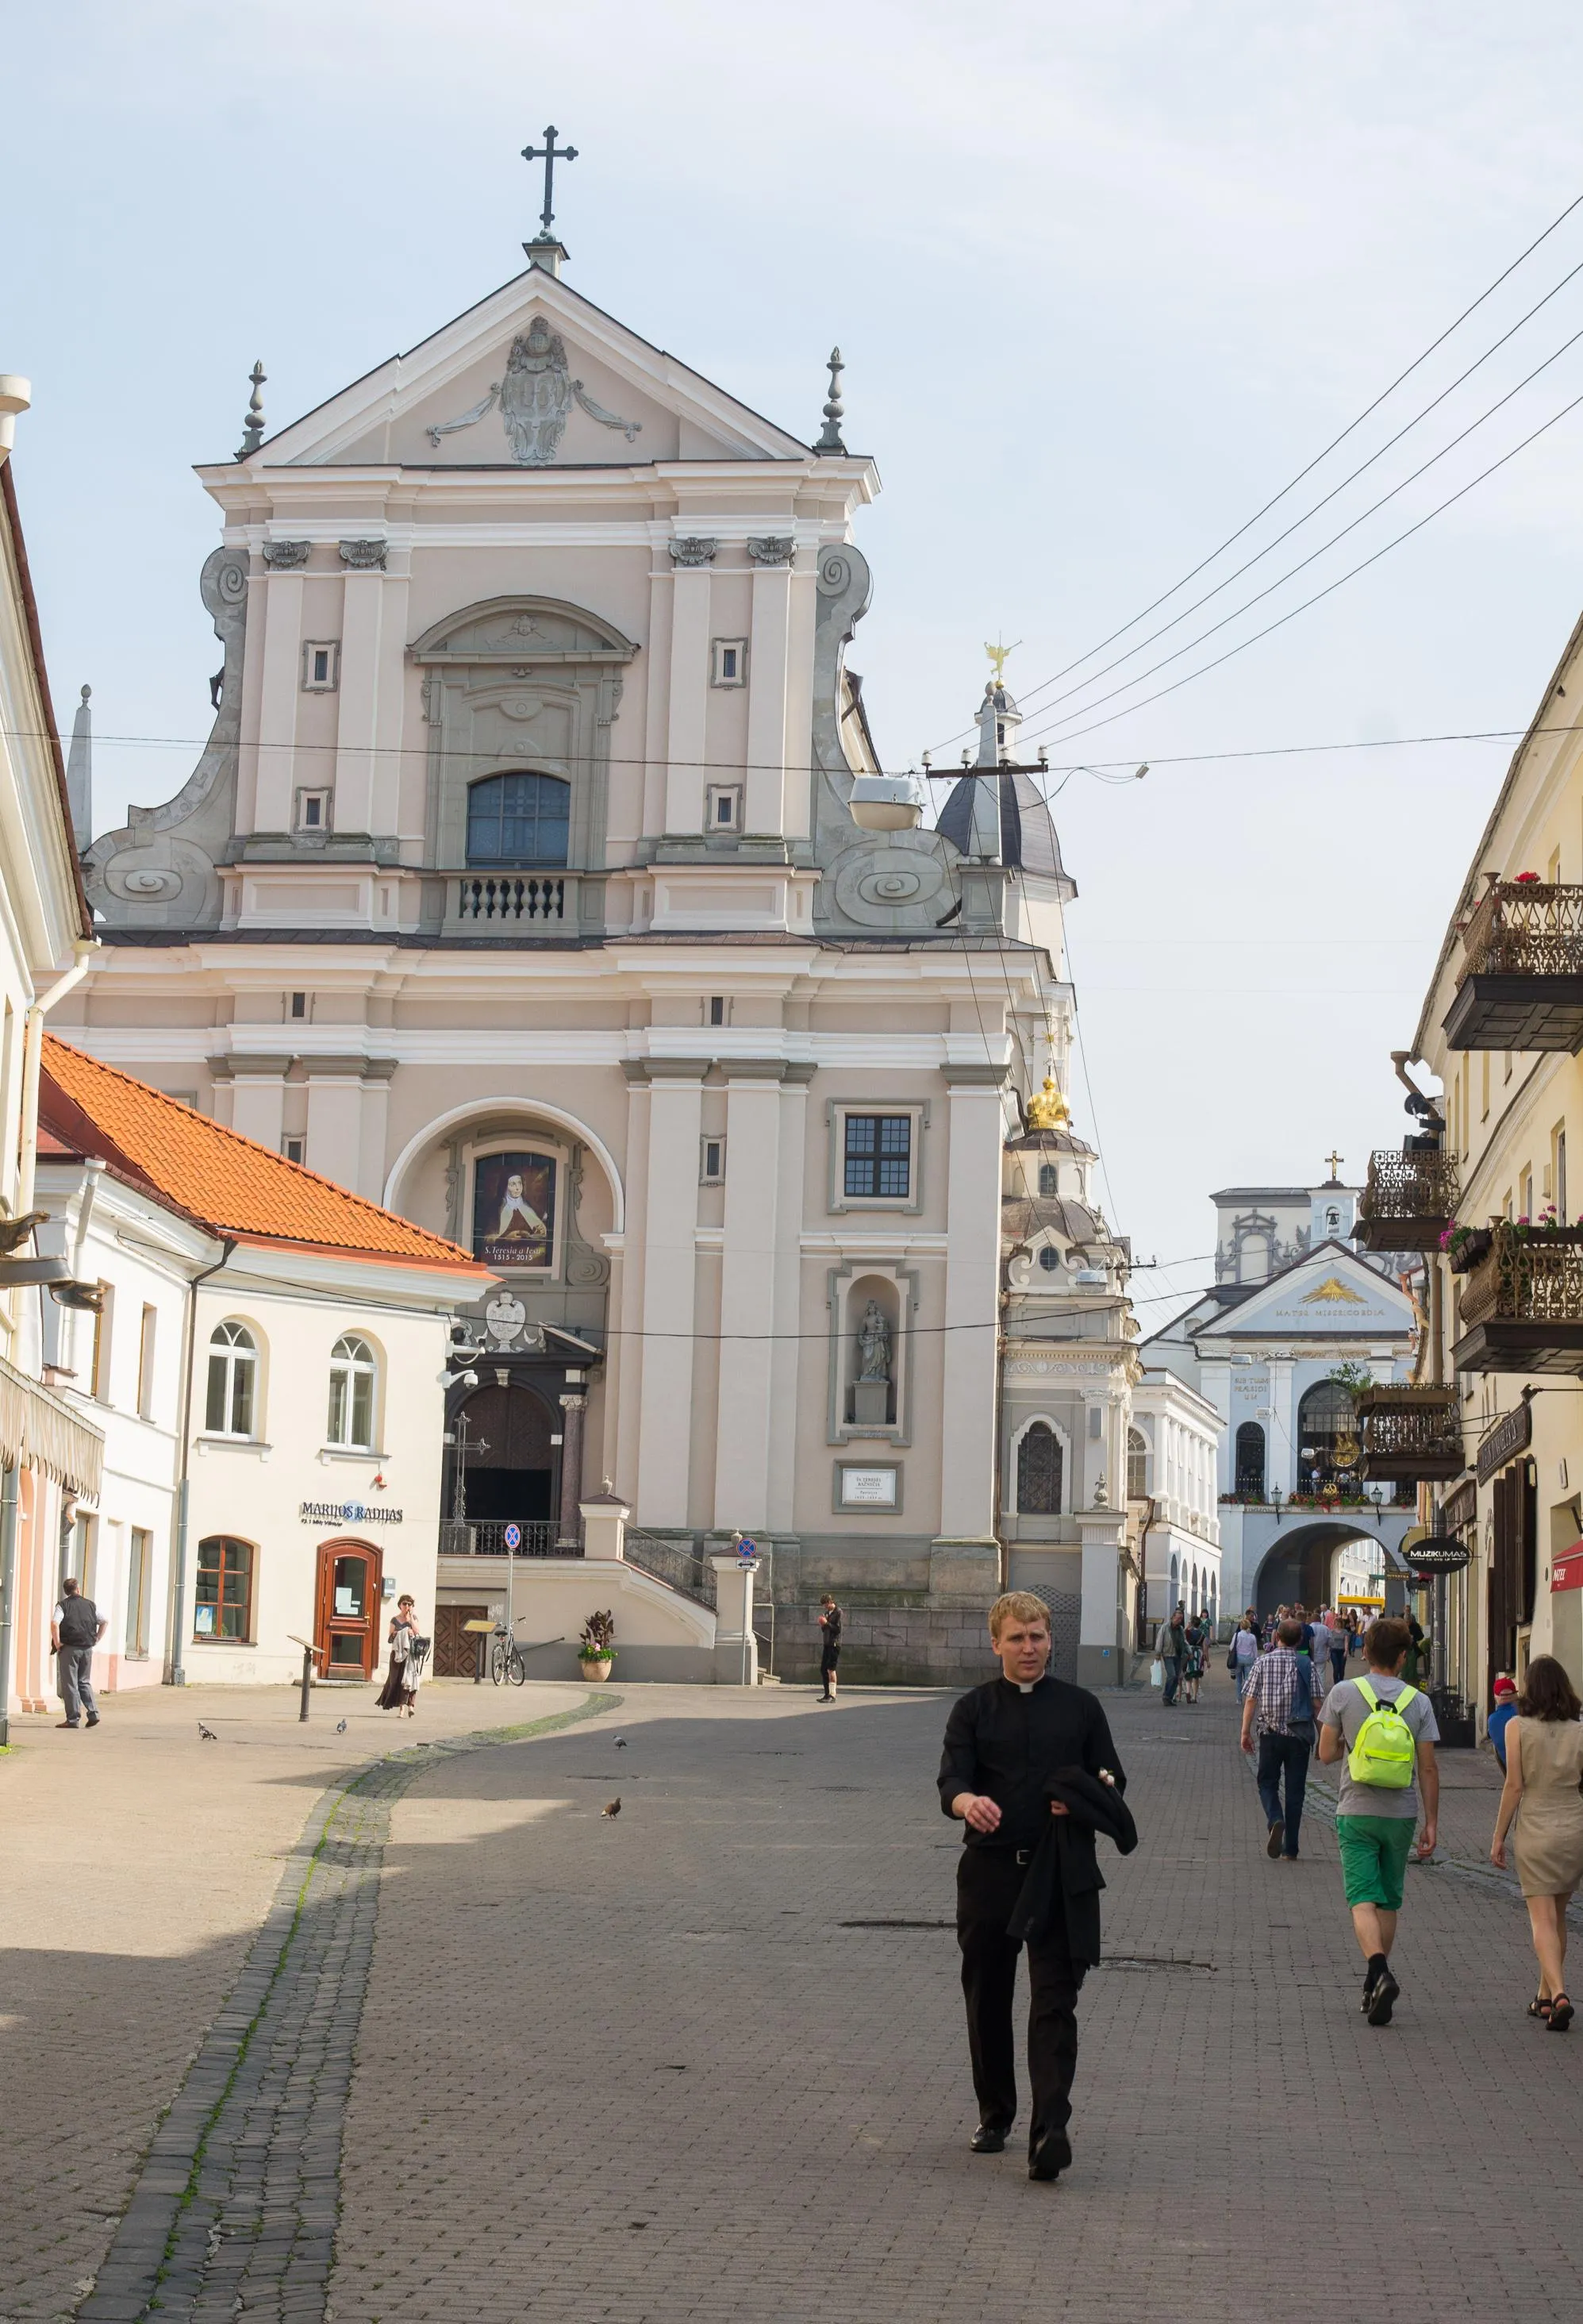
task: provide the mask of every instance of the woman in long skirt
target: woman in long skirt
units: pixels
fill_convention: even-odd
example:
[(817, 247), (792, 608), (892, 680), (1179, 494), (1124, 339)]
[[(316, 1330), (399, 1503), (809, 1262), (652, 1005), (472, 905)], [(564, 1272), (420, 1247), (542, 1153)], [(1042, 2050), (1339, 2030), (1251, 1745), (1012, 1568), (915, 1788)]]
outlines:
[(400, 1717), (414, 1717), (422, 1658), (415, 1650), (419, 1636), (415, 1615), (415, 1601), (410, 1594), (400, 1597), (388, 1633), (391, 1652), (387, 1676), (377, 1705), (382, 1710), (396, 1709)]

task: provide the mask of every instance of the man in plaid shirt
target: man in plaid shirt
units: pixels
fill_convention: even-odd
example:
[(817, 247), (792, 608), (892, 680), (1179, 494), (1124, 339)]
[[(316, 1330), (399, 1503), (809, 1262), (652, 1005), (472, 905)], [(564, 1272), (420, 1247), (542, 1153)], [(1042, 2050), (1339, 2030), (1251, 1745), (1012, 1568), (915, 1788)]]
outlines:
[(1266, 1854), (1273, 1858), (1296, 1859), (1308, 1764), (1314, 1745), (1316, 1717), (1323, 1698), (1323, 1677), (1303, 1647), (1304, 1636), (1302, 1623), (1289, 1618), (1279, 1625), (1274, 1646), (1256, 1663), (1243, 1704), (1241, 1748), (1251, 1757), (1257, 1751), (1257, 1785), (1267, 1824)]

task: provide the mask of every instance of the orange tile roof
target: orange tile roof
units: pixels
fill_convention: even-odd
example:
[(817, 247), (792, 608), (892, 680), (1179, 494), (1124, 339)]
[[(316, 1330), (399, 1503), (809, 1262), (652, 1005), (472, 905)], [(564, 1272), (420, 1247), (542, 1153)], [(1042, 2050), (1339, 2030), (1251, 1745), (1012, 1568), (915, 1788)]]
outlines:
[(162, 1202), (217, 1233), (407, 1261), (469, 1268), (484, 1279), (489, 1275), (459, 1247), (357, 1195), (46, 1033), (40, 1102), (41, 1124), (69, 1150), (99, 1155)]

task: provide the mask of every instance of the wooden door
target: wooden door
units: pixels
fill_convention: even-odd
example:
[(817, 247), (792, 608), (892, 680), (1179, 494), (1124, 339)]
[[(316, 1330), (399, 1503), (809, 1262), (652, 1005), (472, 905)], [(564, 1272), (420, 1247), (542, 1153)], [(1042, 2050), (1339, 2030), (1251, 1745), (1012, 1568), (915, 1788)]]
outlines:
[(382, 1553), (375, 1546), (352, 1538), (323, 1543), (318, 1549), (315, 1642), (318, 1648), (318, 1669), (320, 1679), (365, 1680), (372, 1675), (379, 1653), (382, 1600)]
[(474, 1678), (477, 1670), (479, 1636), (465, 1629), (467, 1621), (487, 1619), (486, 1605), (437, 1605), (435, 1616), (433, 1674), (437, 1677)]

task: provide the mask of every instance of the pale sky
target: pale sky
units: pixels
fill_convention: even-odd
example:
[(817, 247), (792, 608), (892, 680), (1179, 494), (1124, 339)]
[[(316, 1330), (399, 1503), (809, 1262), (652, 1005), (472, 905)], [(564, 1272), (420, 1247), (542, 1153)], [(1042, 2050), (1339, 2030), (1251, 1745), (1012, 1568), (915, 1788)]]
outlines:
[(876, 597), (851, 650), (886, 761), (903, 766), (962, 727), (983, 687), (985, 638), (1022, 641), (1007, 673), (1060, 771), (1083, 757), (1153, 769), (1141, 785), (1070, 779), (1056, 812), (1080, 899), (1068, 916), (1091, 1089), (1076, 1076), (1074, 1113), (1105, 1156), (1111, 1217), (1144, 1256), (1183, 1262), (1138, 1297), (1204, 1278), (1212, 1188), (1234, 1181), (1308, 1182), (1334, 1144), (1350, 1177), (1404, 1127), (1386, 1052), (1410, 1040), (1438, 942), (1512, 747), (1501, 741), (1171, 763), (1209, 755), (1525, 727), (1580, 607), (1583, 407), (1359, 578), (1212, 673), (1144, 707), (1127, 707), (1260, 628), (1413, 523), (1583, 392), (1583, 340), (1380, 512), (1196, 650), (1081, 716), (1085, 706), (1200, 635), (1408, 475), (1583, 327), (1583, 273), (1284, 549), (1109, 676), (1091, 673), (1177, 613), (1348, 475), (1583, 260), (1582, 208), (1321, 468), (1191, 587), (1054, 687), (1033, 691), (1178, 582), (1351, 421), (1583, 189), (1572, 96), (1583, 81), (1583, 17), (1559, 0), (1509, 0), (1499, 14), (1400, 0), (1330, 0), (1304, 12), (1242, 0), (1011, 0), (981, 14), (929, 0), (741, 5), (616, 0), (561, 11), (476, 0), (465, 12), (401, 0), (60, 1), (8, 16), (7, 219), (0, 364), (34, 381), (14, 462), (60, 715), (93, 684), (99, 828), (179, 788), (206, 732), (216, 646), (196, 586), (218, 524), (189, 467), (235, 450), (256, 355), (274, 429), (519, 272), (539, 198), (519, 149), (552, 120), (580, 153), (557, 184), (575, 288), (805, 438), (816, 432), (831, 343), (846, 354), (847, 444), (878, 459), (883, 497), (859, 522)]

